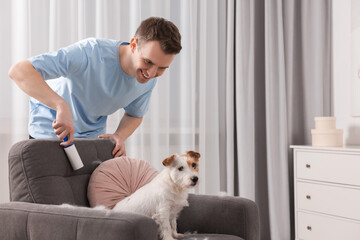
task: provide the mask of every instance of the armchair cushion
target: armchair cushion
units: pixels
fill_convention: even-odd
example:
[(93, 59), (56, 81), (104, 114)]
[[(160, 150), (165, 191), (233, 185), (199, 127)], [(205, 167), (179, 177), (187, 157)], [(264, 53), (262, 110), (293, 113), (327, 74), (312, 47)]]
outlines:
[(94, 207), (98, 205), (102, 205), (110, 209), (111, 209), (121, 200), (135, 192), (135, 191), (151, 181), (158, 173), (156, 169), (152, 167), (149, 163), (143, 160), (126, 157), (118, 157), (104, 162), (94, 170), (91, 176), (88, 187), (88, 199), (91, 207)]

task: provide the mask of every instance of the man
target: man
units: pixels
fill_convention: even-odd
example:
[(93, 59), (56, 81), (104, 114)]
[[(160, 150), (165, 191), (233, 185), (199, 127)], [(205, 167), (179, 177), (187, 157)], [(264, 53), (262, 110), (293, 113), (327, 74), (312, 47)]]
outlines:
[[(9, 71), (9, 75), (21, 89), (31, 97), (30, 104), (29, 131), (30, 138), (46, 138), (57, 137), (62, 140), (68, 135), (68, 141), (60, 143), (63, 147), (72, 143), (75, 137), (89, 137), (110, 138), (116, 143), (112, 153), (114, 157), (126, 155), (124, 142), (136, 129), (141, 123), (144, 115), (147, 111), (151, 93), (156, 83), (156, 77), (161, 76), (171, 63), (176, 55), (181, 49), (181, 36), (177, 28), (173, 23), (162, 18), (152, 17), (143, 21), (138, 28), (134, 36), (129, 43), (105, 39), (86, 39), (55, 52), (42, 54), (17, 63)], [(107, 116), (123, 107), (125, 112), (114, 134), (105, 134)]]

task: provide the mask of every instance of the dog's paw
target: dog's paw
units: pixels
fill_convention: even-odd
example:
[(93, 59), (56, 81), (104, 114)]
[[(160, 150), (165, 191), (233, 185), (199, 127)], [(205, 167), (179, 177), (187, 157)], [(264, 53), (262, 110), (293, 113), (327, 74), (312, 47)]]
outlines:
[(160, 235), (162, 240), (175, 240), (172, 236), (171, 232), (162, 232), (158, 235)]
[(168, 236), (164, 236), (160, 239), (165, 240), (177, 240), (173, 238), (174, 237)]
[(173, 233), (173, 237), (177, 239), (179, 238), (183, 238), (184, 236), (184, 234), (177, 233)]

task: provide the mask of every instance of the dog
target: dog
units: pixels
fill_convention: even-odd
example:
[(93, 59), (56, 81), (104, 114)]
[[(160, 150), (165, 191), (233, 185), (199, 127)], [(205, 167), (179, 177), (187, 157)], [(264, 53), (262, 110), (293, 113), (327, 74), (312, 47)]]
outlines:
[(160, 237), (164, 240), (174, 240), (174, 238), (182, 238), (184, 235), (177, 232), (177, 225), (176, 221), (179, 213), (184, 207), (188, 206), (188, 191), (198, 185), (199, 181), (199, 166), (198, 162), (200, 157), (199, 153), (192, 151), (187, 151), (186, 154), (178, 155), (173, 155), (165, 159), (162, 163), (165, 167), (152, 181), (136, 191), (131, 195), (117, 203), (114, 207), (112, 211), (122, 211), (136, 213), (148, 216), (155, 220), (158, 226), (158, 230)]

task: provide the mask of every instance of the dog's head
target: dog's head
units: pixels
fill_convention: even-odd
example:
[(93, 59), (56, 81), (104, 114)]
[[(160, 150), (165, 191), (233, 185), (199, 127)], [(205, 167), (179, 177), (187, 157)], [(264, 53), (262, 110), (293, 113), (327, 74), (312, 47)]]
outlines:
[(196, 152), (192, 151), (187, 151), (186, 154), (178, 155), (179, 154), (173, 155), (167, 158), (161, 163), (168, 168), (170, 172), (170, 176), (172, 180), (178, 187), (183, 188), (188, 188), (196, 186), (198, 182), (199, 178), (199, 166), (198, 161), (199, 163), (200, 154)]

